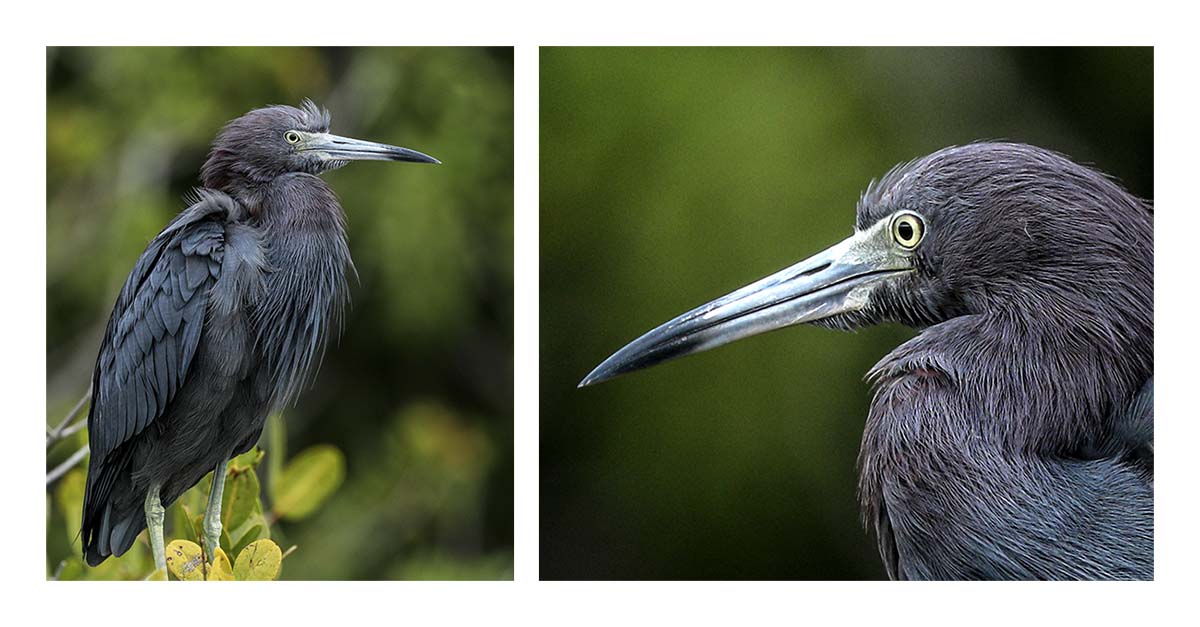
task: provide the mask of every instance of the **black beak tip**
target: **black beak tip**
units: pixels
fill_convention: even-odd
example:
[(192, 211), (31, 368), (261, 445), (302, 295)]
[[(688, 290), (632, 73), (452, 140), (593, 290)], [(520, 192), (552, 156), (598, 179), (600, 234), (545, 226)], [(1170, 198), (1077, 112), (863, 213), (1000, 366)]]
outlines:
[(424, 163), (436, 165), (440, 165), (442, 162), (434, 157), (418, 153), (415, 155), (405, 155), (395, 160), (400, 161), (405, 161), (413, 163)]
[(619, 363), (610, 358), (599, 365), (594, 369), (578, 383), (577, 388), (582, 388), (594, 385), (608, 380), (626, 372), (621, 368)]
[(418, 151), (407, 148), (397, 147), (391, 147), (390, 159), (394, 161), (398, 161), (414, 163), (424, 163), (440, 165), (441, 161), (434, 157)]
[(636, 371), (652, 366), (688, 352), (686, 348), (681, 352), (678, 346), (670, 344), (662, 345), (658, 340), (661, 333), (655, 330), (630, 343), (611, 355), (597, 366), (578, 383), (577, 388), (591, 386)]

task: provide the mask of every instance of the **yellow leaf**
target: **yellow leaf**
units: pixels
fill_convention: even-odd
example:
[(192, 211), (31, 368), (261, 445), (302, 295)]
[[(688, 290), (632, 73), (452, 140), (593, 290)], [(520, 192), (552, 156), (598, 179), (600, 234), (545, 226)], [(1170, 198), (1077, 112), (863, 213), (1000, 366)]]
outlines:
[(156, 569), (146, 576), (144, 580), (147, 581), (168, 581), (167, 570), (163, 569)]
[(235, 579), (232, 566), (228, 557), (222, 549), (217, 548), (215, 557), (213, 561), (209, 566), (207, 579), (210, 581), (231, 581)]
[(277, 579), (281, 569), (282, 553), (279, 547), (271, 540), (265, 539), (253, 542), (240, 552), (237, 558), (234, 568), (234, 575), (238, 580), (247, 581), (267, 581)]
[(167, 569), (178, 579), (184, 581), (200, 581), (204, 580), (202, 548), (196, 543), (185, 540), (175, 540), (168, 544), (165, 551)]

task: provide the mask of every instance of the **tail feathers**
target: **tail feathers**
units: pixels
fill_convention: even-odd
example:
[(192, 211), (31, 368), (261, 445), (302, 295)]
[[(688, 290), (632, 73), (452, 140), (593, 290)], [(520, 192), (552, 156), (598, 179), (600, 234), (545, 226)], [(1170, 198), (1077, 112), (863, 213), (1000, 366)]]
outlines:
[(138, 531), (145, 526), (144, 515), (137, 503), (126, 503), (114, 496), (132, 493), (131, 477), (127, 471), (130, 459), (128, 455), (118, 450), (104, 458), (92, 457), (89, 462), (81, 524), (84, 558), (89, 566), (97, 566), (111, 555), (122, 555), (131, 545)]
[(114, 516), (111, 503), (106, 506), (98, 527), (90, 536), (85, 535), (84, 549), (85, 559), (89, 566), (96, 567), (111, 555), (120, 557), (132, 546), (137, 536), (146, 526), (143, 512), (139, 510), (121, 512)]

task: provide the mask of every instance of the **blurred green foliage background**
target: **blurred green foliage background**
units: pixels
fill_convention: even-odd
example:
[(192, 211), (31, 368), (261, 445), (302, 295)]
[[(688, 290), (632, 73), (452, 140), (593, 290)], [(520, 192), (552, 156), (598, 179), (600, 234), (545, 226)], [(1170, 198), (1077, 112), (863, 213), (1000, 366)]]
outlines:
[[(347, 211), (350, 244), (360, 277), (340, 343), (328, 351), (315, 387), (285, 414), (287, 450), (300, 451), (316, 444), (336, 446), (345, 456), (345, 481), (322, 507), (299, 522), (281, 521), (270, 531), (281, 546), (298, 545), (282, 569), (284, 579), (505, 578), (512, 577), (512, 375), (513, 135), (512, 53), (511, 48), (50, 48), (48, 54), (47, 185), (48, 424), (56, 424), (86, 390), (103, 328), (120, 286), (147, 243), (183, 205), (181, 197), (195, 184), (211, 139), (225, 122), (251, 109), (273, 103), (296, 104), (305, 96), (332, 110), (334, 133), (410, 147), (438, 157), (444, 165), (434, 167), (387, 163), (358, 163), (325, 175)], [(78, 551), (78, 512), (53, 511), (48, 485), (47, 572)], [(48, 450), (48, 470), (87, 442), (84, 431)]]
[(1135, 195), (1152, 199), (1153, 49), (1013, 49), (543, 48), (540, 53), (541, 297), (541, 574), (542, 578), (855, 579), (884, 577), (874, 543), (860, 525), (856, 500), (856, 457), (871, 391), (861, 378), (877, 360), (914, 332), (898, 327), (870, 328), (851, 335), (805, 326), (746, 340), (579, 391), (575, 384), (607, 355), (663, 321), (832, 245), (850, 233), (859, 192), (893, 165), (950, 145), (1000, 137), (1056, 149), (1121, 179)]

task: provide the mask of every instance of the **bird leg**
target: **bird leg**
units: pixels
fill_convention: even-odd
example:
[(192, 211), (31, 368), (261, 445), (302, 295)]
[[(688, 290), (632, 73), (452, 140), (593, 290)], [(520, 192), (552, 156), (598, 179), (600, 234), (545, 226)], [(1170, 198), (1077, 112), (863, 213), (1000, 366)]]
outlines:
[(165, 571), (166, 567), (164, 543), (164, 526), (165, 512), (159, 497), (160, 485), (152, 484), (148, 491), (144, 506), (148, 533), (154, 560), (156, 572)]
[(208, 554), (210, 561), (215, 559), (215, 552), (218, 547), (222, 530), (221, 515), (221, 510), (226, 473), (227, 460), (222, 460), (213, 471), (213, 481), (203, 522), (203, 529), (205, 537), (205, 550)]

